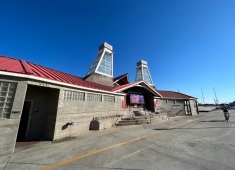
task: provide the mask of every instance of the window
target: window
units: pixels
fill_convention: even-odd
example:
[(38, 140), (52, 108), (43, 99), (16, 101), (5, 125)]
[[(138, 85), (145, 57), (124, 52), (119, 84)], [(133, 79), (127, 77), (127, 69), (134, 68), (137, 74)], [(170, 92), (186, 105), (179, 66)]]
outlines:
[(106, 102), (115, 102), (115, 97), (113, 96), (109, 96), (105, 95), (104, 97), (103, 95), (103, 101)]
[[(147, 67), (139, 67), (138, 69), (137, 67), (136, 76), (136, 81), (143, 80), (148, 84), (153, 84), (150, 74)], [(143, 73), (142, 70), (141, 69), (143, 69)]]
[(149, 84), (153, 84), (153, 82), (152, 81), (148, 70), (147, 67), (143, 67), (143, 73), (144, 77), (143, 78), (145, 82)]
[(142, 80), (141, 68), (137, 68), (136, 77), (136, 81)]
[(12, 107), (15, 94), (17, 84), (16, 83), (4, 82), (0, 82), (0, 117), (3, 118), (10, 118), (10, 115)]
[(100, 94), (96, 94), (88, 93), (87, 96), (87, 101), (91, 101), (100, 102), (102, 101), (102, 96)]
[(89, 70), (87, 74), (89, 75), (90, 74), (94, 72), (97, 66), (102, 55), (102, 53), (101, 51), (98, 55), (98, 56), (93, 63)]
[(98, 71), (105, 74), (112, 76), (112, 54), (107, 52), (105, 52), (103, 57), (102, 58), (101, 62), (98, 68)]
[(84, 92), (80, 92), (74, 91), (64, 90), (63, 98), (64, 100), (79, 101), (77, 100), (81, 101), (85, 101), (84, 100), (85, 93)]
[(181, 100), (176, 100), (176, 103), (181, 104), (183, 104), (183, 101)]

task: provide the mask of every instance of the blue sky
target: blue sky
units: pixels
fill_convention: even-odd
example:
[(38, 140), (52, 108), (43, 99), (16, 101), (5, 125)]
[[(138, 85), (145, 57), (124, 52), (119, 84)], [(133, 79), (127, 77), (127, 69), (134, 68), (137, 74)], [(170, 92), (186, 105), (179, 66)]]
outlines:
[(4, 55), (22, 59), (83, 77), (88, 70), (97, 53), (98, 47), (101, 43), (105, 41), (113, 45), (115, 54), (114, 59), (114, 75), (117, 76), (124, 73), (129, 73), (130, 80), (134, 82), (136, 67), (136, 62), (142, 59), (147, 60), (155, 84), (158, 89), (170, 90), (177, 91), (198, 97), (200, 103), (202, 101), (201, 88), (203, 89), (205, 102), (213, 102), (214, 98), (213, 86), (215, 88), (219, 102), (229, 102), (235, 100), (235, 68), (235, 0), (68, 0), (64, 1), (58, 0), (36, 0), (32, 1), (20, 0), (0, 0), (0, 55)]

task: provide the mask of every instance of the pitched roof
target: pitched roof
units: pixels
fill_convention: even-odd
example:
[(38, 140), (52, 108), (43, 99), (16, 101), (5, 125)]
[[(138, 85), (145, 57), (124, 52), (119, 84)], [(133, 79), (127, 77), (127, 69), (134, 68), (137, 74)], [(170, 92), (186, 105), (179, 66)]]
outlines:
[(129, 88), (133, 87), (137, 85), (143, 84), (150, 90), (155, 94), (158, 96), (162, 97), (160, 93), (158, 93), (158, 91), (154, 88), (152, 87), (142, 80), (141, 81), (130, 83), (119, 86), (117, 86), (111, 91), (116, 92), (121, 92)]
[(132, 85), (136, 83), (129, 83), (127, 84), (126, 84), (114, 87), (112, 90), (113, 91), (121, 91), (132, 86)]
[(128, 78), (128, 73), (127, 73), (125, 74), (124, 74), (114, 78), (113, 81), (114, 84), (118, 83), (116, 84), (121, 85), (128, 84), (129, 83)]
[(196, 99), (196, 98), (182, 93), (171, 91), (157, 90), (161, 95), (163, 98), (167, 98), (178, 99)]
[(125, 77), (127, 77), (128, 73), (126, 73), (124, 74), (114, 78), (113, 82), (114, 80), (114, 82)]
[[(50, 80), (64, 83), (87, 88), (95, 90), (100, 90), (109, 92), (113, 93), (120, 92), (128, 88), (130, 88), (136, 85), (143, 83), (148, 87), (155, 93), (164, 98), (183, 99), (196, 99), (195, 97), (189, 96), (182, 93), (175, 92), (171, 91), (157, 90), (154, 88), (150, 86), (143, 81), (129, 83), (122, 85), (114, 87), (103, 85), (96, 83), (87, 81), (77, 76), (62, 72), (49, 68), (23, 60), (12, 58), (4, 56), (0, 56), (0, 71), (8, 72), (12, 73), (16, 73), (24, 75), (33, 76), (37, 78), (43, 78), (43, 80)], [(121, 79), (126, 77), (128, 75), (126, 74), (116, 77), (115, 81), (116, 80)]]
[(28, 62), (23, 60), (11, 58), (3, 56), (0, 56), (0, 71), (23, 74), (26, 75), (31, 75), (36, 77), (43, 78), (50, 80), (53, 80), (59, 82), (66, 83), (83, 87), (94, 89), (107, 91), (112, 92), (110, 91), (114, 88), (112, 87), (103, 85), (83, 80), (83, 79), (77, 76), (76, 76), (62, 72), (49, 68)]

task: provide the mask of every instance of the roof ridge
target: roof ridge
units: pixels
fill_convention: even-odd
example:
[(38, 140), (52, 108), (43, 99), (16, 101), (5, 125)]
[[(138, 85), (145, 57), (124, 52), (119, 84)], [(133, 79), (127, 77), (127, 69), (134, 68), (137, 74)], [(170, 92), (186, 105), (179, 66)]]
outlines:
[(129, 74), (127, 73), (120, 75), (116, 77), (113, 78), (116, 78), (122, 77)]
[[(112, 86), (105, 85), (94, 82), (92, 82), (85, 80), (81, 77), (72, 74), (57, 70), (53, 68), (48, 67), (38, 64), (36, 64), (32, 62), (26, 61), (22, 59), (18, 59), (5, 56), (0, 56), (0, 59), (3, 59), (3, 61), (10, 61), (10, 65), (11, 64), (18, 66), (14, 69), (8, 69), (5, 65), (4, 67), (4, 71), (8, 72), (12, 72), (22, 74), (38, 77), (44, 78), (49, 80), (53, 80), (59, 82), (76, 85), (78, 86), (85, 87), (92, 89), (102, 90), (111, 92), (114, 87)], [(42, 76), (35, 72), (37, 70), (34, 68), (37, 68), (41, 71), (39, 72), (43, 72), (46, 70), (48, 71), (44, 73), (47, 75)], [(63, 77), (62, 79), (58, 79), (58, 77), (56, 76), (54, 76), (58, 74), (58, 75), (62, 75)], [(51, 74), (48, 73), (53, 73), (53, 77)], [(0, 62), (0, 66), (1, 68), (1, 64)]]
[(33, 63), (28, 61), (26, 61), (27, 63), (38, 66), (52, 70), (58, 72), (72, 76), (82, 79), (83, 79), (83, 78), (76, 75), (75, 75), (68, 73), (57, 70), (56, 69), (45, 66), (38, 64)]
[(31, 69), (28, 65), (28, 63), (24, 60), (20, 60), (19, 58), (19, 61), (21, 64), (23, 68), (27, 74), (33, 74), (32, 70)]
[(77, 78), (83, 81), (95, 84), (108, 87), (113, 88), (112, 86), (109, 86), (97, 83), (88, 81), (83, 79), (83, 78), (76, 75), (75, 75), (68, 73), (60, 71), (55, 69), (40, 65), (41, 64), (37, 64), (30, 62), (28, 62), (29, 64), (38, 66), (49, 69), (50, 70), (51, 70), (62, 73), (63, 74), (69, 75), (70, 76), (74, 76), (72, 77)]
[(158, 90), (160, 94), (161, 93), (171, 93), (172, 95), (177, 94), (175, 95), (180, 95), (190, 98), (194, 98), (195, 99), (197, 98), (183, 93), (174, 91), (164, 90)]
[(7, 56), (0, 55), (0, 57), (2, 57), (15, 60), (20, 60), (20, 59)]

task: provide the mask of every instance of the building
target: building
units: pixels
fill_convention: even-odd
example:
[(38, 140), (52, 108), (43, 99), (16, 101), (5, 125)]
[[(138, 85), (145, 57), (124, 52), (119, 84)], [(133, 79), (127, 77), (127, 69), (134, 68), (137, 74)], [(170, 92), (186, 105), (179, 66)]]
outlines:
[(198, 114), (196, 98), (183, 94), (175, 92), (157, 90), (154, 86), (146, 62), (141, 61), (137, 66), (137, 73), (141, 72), (141, 67), (144, 67), (149, 76), (147, 81), (143, 79), (144, 75), (139, 76), (137, 82), (129, 82), (127, 73), (113, 79), (113, 47), (105, 42), (99, 48), (98, 54), (87, 74), (84, 78), (79, 77), (26, 61), (18, 59), (0, 56), (0, 131), (1, 135), (0, 144), (0, 162), (4, 162), (14, 150), (16, 142), (28, 140), (49, 140), (53, 141), (72, 136), (77, 136), (92, 129), (102, 129), (114, 126), (121, 115), (127, 115), (131, 112), (138, 110), (140, 111), (147, 110), (155, 113), (163, 110), (167, 112), (172, 116), (177, 115), (194, 114)]

